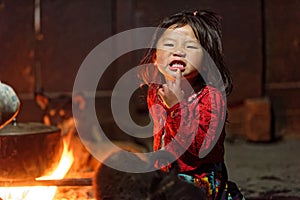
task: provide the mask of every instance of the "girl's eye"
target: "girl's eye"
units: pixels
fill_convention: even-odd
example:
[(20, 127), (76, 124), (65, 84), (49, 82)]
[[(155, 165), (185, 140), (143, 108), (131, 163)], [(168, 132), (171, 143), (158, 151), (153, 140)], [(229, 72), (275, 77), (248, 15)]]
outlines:
[(187, 45), (187, 48), (192, 49), (198, 49), (198, 47), (197, 46), (193, 46), (189, 45), (188, 47)]
[(171, 47), (175, 46), (174, 45), (170, 43), (165, 43), (164, 46)]

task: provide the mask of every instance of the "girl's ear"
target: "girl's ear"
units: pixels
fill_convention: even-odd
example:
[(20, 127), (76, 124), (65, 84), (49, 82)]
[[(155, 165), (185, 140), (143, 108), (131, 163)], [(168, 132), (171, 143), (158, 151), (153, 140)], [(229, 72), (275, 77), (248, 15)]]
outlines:
[(151, 61), (155, 64), (156, 64), (156, 51), (154, 51), (151, 57)]

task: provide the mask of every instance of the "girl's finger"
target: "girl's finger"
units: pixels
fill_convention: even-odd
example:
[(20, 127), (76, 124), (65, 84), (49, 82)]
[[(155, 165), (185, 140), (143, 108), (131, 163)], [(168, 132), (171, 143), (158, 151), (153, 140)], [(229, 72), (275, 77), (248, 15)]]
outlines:
[(176, 77), (175, 83), (175, 87), (180, 88), (181, 84), (182, 73), (180, 69), (177, 69), (175, 79)]
[(161, 97), (165, 97), (167, 92), (168, 92), (168, 88), (167, 84), (163, 84), (162, 86), (163, 87), (159, 89), (158, 92)]
[(158, 91), (159, 96), (164, 96), (164, 89), (162, 88), (161, 87)]
[(164, 86), (171, 89), (172, 87), (173, 89), (173, 84), (172, 80), (168, 80), (167, 83), (167, 85), (164, 84)]

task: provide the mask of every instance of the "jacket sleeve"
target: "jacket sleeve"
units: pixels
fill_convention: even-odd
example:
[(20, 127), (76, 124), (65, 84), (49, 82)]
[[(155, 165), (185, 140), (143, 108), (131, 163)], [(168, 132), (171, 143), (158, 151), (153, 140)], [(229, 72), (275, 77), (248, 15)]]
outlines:
[(223, 129), (224, 125), (226, 109), (225, 106), (225, 100), (221, 93), (214, 89), (204, 91), (195, 101), (195, 103), (188, 104), (185, 100), (173, 106), (167, 113), (167, 117), (165, 126), (167, 130), (166, 132), (167, 136), (171, 138), (171, 144), (166, 149), (172, 152), (178, 151), (177, 146), (179, 145), (185, 150), (196, 156), (200, 156), (202, 154), (207, 154), (213, 148), (217, 141)]

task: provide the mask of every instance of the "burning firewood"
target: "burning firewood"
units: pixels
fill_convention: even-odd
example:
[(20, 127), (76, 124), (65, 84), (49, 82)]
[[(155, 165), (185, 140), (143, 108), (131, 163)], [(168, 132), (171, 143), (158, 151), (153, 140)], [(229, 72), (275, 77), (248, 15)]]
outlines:
[(72, 106), (76, 106), (77, 108), (81, 110), (85, 109), (85, 100), (84, 96), (79, 94), (73, 98), (73, 102), (71, 96), (65, 95), (61, 95), (57, 97), (53, 98), (49, 97), (43, 93), (35, 93), (35, 100), (37, 104), (44, 112), (42, 120), (44, 124), (49, 125), (55, 126), (61, 129), (62, 136), (68, 145), (68, 148), (72, 150), (75, 158), (71, 169), (70, 170), (69, 174), (74, 174), (79, 173), (90, 172), (96, 169), (98, 165), (98, 161), (93, 158), (82, 143), (78, 135), (75, 125), (75, 123), (72, 112)]

